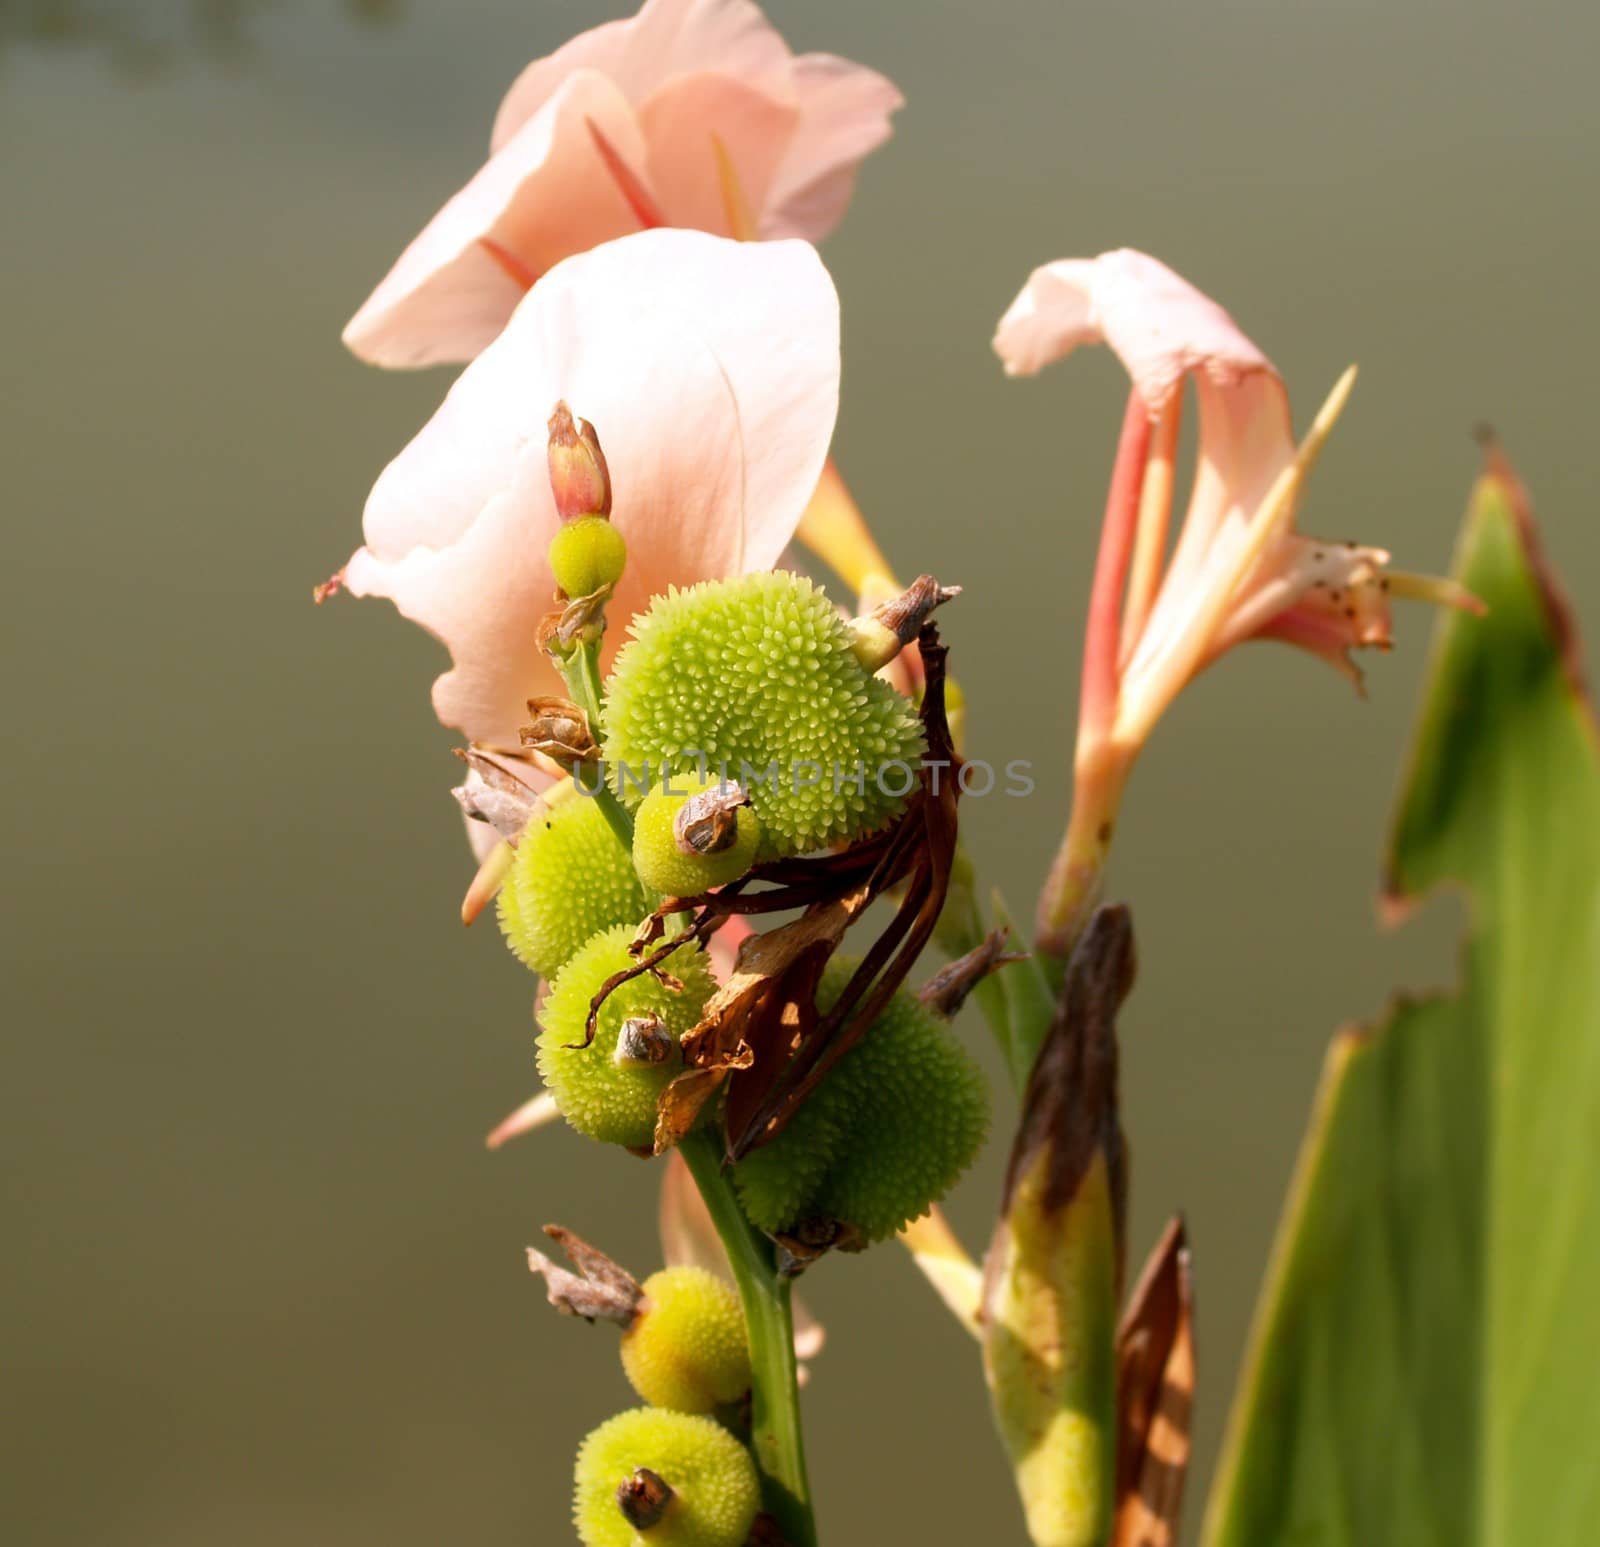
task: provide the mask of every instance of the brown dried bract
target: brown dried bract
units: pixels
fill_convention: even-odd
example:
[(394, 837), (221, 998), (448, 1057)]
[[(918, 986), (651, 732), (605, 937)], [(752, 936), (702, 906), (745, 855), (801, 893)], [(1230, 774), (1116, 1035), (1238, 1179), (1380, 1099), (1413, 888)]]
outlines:
[(636, 1468), (617, 1485), (616, 1498), (619, 1510), (630, 1525), (640, 1532), (646, 1531), (660, 1522), (675, 1497), (674, 1489), (657, 1473), (643, 1466)]
[(575, 1274), (559, 1266), (533, 1247), (527, 1250), (530, 1271), (545, 1278), (549, 1302), (564, 1313), (576, 1315), (588, 1321), (604, 1319), (625, 1327), (631, 1325), (645, 1297), (639, 1282), (605, 1254), (563, 1227), (547, 1224), (543, 1232), (558, 1244), (579, 1271)]
[(596, 762), (599, 752), (586, 711), (572, 700), (548, 694), (526, 700), (531, 722), (520, 729), (519, 735), (522, 748), (549, 756), (565, 767)]
[(739, 808), (751, 805), (750, 796), (736, 782), (726, 782), (690, 796), (678, 812), (673, 823), (674, 838), (679, 850), (690, 857), (723, 853), (737, 842)]
[(1191, 1422), (1196, 1373), (1191, 1258), (1182, 1218), (1173, 1218), (1151, 1256), (1129, 1301), (1117, 1338), (1118, 1396), (1117, 1512), (1111, 1547), (1175, 1547), (1191, 1443)]
[(1009, 929), (991, 931), (979, 945), (942, 968), (917, 991), (917, 997), (924, 1006), (943, 1019), (953, 1018), (979, 983), (1003, 966), (1028, 960), (1027, 952), (1006, 951)]
[(1133, 985), (1136, 963), (1131, 916), (1125, 905), (1107, 905), (1097, 909), (1072, 952), (1052, 1022), (1024, 1093), (1022, 1114), (1008, 1165), (1001, 1213), (1009, 1211), (1014, 1189), (1042, 1150), (1049, 1149), (1049, 1167), (1042, 1204), (1046, 1209), (1063, 1209), (1073, 1198), (1096, 1153), (1103, 1153), (1111, 1185), (1120, 1255), (1125, 1223), (1126, 1160), (1118, 1106), (1117, 1012)]
[(598, 637), (605, 627), (605, 607), (613, 593), (613, 587), (605, 586), (589, 595), (569, 600), (562, 606), (545, 614), (536, 628), (536, 641), (542, 650), (558, 662), (568, 657), (583, 639)]
[(962, 587), (943, 587), (931, 574), (922, 574), (899, 595), (877, 606), (870, 615), (891, 632), (903, 648), (918, 637), (921, 628), (935, 609), (961, 595)]
[(513, 760), (474, 745), (466, 748), (454, 748), (454, 755), (467, 765), (469, 772), (466, 781), (451, 792), (469, 819), (486, 823), (514, 846), (541, 804), (537, 791), (522, 779), (508, 763)]

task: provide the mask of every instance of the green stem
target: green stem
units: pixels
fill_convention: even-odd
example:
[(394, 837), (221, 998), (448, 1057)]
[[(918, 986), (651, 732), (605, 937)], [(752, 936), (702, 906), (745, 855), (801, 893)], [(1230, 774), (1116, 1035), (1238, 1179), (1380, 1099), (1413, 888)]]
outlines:
[(720, 1147), (711, 1132), (701, 1131), (687, 1136), (679, 1145), (729, 1257), (745, 1316), (752, 1358), (752, 1446), (764, 1480), (765, 1503), (789, 1547), (817, 1547), (805, 1462), (794, 1349), (789, 1279), (778, 1273), (772, 1243), (747, 1221), (723, 1164)]
[[(558, 663), (564, 680), (574, 700), (588, 717), (591, 729), (597, 740), (603, 736), (604, 718), (604, 696), (598, 661), (600, 641), (594, 640), (584, 642)], [(606, 821), (627, 851), (632, 852), (634, 820), (604, 779), (602, 771), (599, 787), (591, 790), (585, 783), (581, 792), (596, 800)]]

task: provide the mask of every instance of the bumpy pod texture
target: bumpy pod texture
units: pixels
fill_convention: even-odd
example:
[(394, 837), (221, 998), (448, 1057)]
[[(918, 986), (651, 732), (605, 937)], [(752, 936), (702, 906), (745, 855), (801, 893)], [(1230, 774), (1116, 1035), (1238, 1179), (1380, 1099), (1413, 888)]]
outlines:
[(534, 972), (551, 978), (591, 936), (615, 925), (640, 921), (656, 903), (639, 881), (629, 854), (605, 820), (595, 800), (573, 793), (533, 819), (520, 841), (498, 900), (499, 923), (512, 952)]
[[(729, 1432), (711, 1418), (642, 1407), (619, 1414), (589, 1433), (578, 1454), (575, 1475), (574, 1516), (578, 1534), (585, 1547), (743, 1547), (760, 1506), (759, 1476), (748, 1453)], [(618, 1509), (616, 1488), (639, 1467), (647, 1467), (666, 1482), (675, 1496), (660, 1520), (646, 1532), (637, 1532)]]
[(600, 1010), (594, 1042), (582, 1048), (590, 1002), (607, 978), (635, 964), (627, 949), (636, 929), (626, 923), (603, 932), (582, 946), (558, 973), (539, 1012), (538, 1065), (543, 1079), (570, 1125), (591, 1138), (638, 1148), (652, 1144), (658, 1094), (683, 1067), (675, 1046), (665, 1062), (620, 1067), (613, 1059), (622, 1022), (632, 1017), (658, 1016), (675, 1043), (697, 1020), (716, 984), (706, 956), (697, 950), (683, 949), (671, 957), (671, 973), (683, 983), (682, 991), (671, 989), (647, 971), (623, 984), (608, 997)]
[(720, 1405), (735, 1403), (751, 1388), (751, 1366), (743, 1314), (735, 1291), (726, 1281), (706, 1269), (687, 1265), (667, 1268), (650, 1276), (644, 1283), (645, 1306), (621, 1340), (621, 1359), (628, 1379), (640, 1397), (651, 1405), (689, 1413), (709, 1413)]
[(603, 587), (616, 584), (624, 571), (626, 560), (626, 541), (605, 516), (587, 516), (563, 525), (551, 540), (548, 556), (553, 578), (564, 593), (573, 598), (589, 596)]
[(735, 842), (726, 850), (701, 855), (684, 853), (677, 844), (673, 824), (689, 798), (719, 784), (719, 775), (713, 770), (705, 778), (683, 773), (668, 780), (676, 795), (659, 786), (643, 798), (636, 813), (633, 856), (636, 871), (644, 885), (665, 896), (690, 897), (725, 884), (746, 873), (756, 858), (761, 836), (761, 822), (752, 808), (738, 809)]
[(801, 854), (877, 829), (903, 807), (925, 741), (909, 700), (864, 669), (851, 650), (847, 629), (823, 591), (804, 578), (778, 570), (705, 583), (657, 597), (646, 614), (633, 620), (630, 638), (616, 658), (608, 699), (605, 755), (610, 768), (684, 771), (694, 766), (696, 749), (746, 788), (763, 825), (763, 855)]
[[(891, 1235), (943, 1196), (975, 1157), (989, 1125), (989, 1098), (986, 1083), (972, 1058), (913, 996), (902, 991), (775, 1140), (745, 1157), (734, 1171), (740, 1196), (753, 1222), (768, 1231), (790, 1231), (807, 1220), (829, 1220), (856, 1227), (869, 1242)], [(839, 995), (856, 963), (835, 958), (825, 973), (818, 1001), (826, 1007)]]

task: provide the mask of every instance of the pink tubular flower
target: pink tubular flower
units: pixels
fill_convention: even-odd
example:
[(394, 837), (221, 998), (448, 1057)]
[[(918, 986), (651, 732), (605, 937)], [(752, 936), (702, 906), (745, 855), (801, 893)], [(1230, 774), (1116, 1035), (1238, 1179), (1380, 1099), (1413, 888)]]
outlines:
[(635, 235), (563, 262), (526, 297), (499, 338), (464, 371), (433, 418), (380, 476), (366, 504), (364, 545), (345, 566), (344, 585), (355, 595), (382, 595), (447, 644), (454, 664), (433, 686), (440, 721), (487, 747), (515, 748), (528, 697), (564, 691), (534, 632), (555, 597), (546, 549), (559, 523), (548, 475), (546, 420), (561, 399), (597, 430), (610, 468), (614, 523), (627, 541), (628, 565), (610, 604), (607, 656), (614, 651), (629, 617), (666, 588), (771, 567), (789, 542), (822, 468), (839, 401), (839, 321), (834, 287), (813, 249), (803, 242), (744, 244), (696, 232), (663, 229)]
[[(1062, 260), (1036, 269), (999, 324), (994, 345), (1010, 374), (1031, 374), (1085, 343), (1107, 343), (1121, 358), (1133, 382), (1108, 500), (1087, 625), (1073, 824), (1042, 906), (1040, 929), (1046, 943), (1065, 947), (1092, 896), (1127, 770), (1160, 716), (1188, 681), (1233, 646), (1251, 638), (1276, 639), (1306, 648), (1360, 682), (1348, 653), (1355, 646), (1390, 646), (1390, 596), (1406, 595), (1469, 608), (1477, 602), (1447, 581), (1386, 571), (1389, 555), (1379, 548), (1323, 541), (1295, 531), (1294, 518), (1304, 483), (1353, 385), (1354, 370), (1346, 371), (1299, 446), (1293, 438), (1286, 388), (1274, 367), (1222, 309), (1162, 263), (1125, 249), (1090, 260)], [(1184, 384), (1193, 378), (1200, 412), (1198, 461), (1188, 511), (1168, 557), (1168, 535)]]
[(795, 56), (751, 0), (647, 0), (637, 16), (595, 27), (524, 70), (499, 107), (488, 162), (417, 237), (347, 327), (343, 339), (356, 354), (374, 364), (403, 367), (469, 360), (496, 336), (529, 286), (564, 258), (648, 226), (690, 227), (741, 238), (820, 240), (839, 222), (850, 199), (857, 164), (890, 134), (889, 116), (903, 101), (891, 82), (862, 66), (825, 54)]

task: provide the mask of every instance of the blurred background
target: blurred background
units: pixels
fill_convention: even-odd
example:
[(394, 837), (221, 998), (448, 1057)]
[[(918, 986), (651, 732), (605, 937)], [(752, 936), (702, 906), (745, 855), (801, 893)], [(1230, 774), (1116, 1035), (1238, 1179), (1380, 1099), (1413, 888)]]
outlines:
[[(565, 1541), (571, 1454), (585, 1429), (628, 1401), (610, 1333), (555, 1317), (521, 1259), (544, 1221), (567, 1221), (643, 1271), (653, 1262), (654, 1173), (552, 1129), (489, 1155), (481, 1135), (534, 1088), (530, 982), (486, 922), (464, 934), (455, 913), (470, 867), (448, 791), (455, 768), (426, 696), (442, 653), (382, 603), (310, 605), (310, 589), (355, 547), (366, 488), (443, 395), (448, 374), (381, 375), (342, 353), (339, 327), (416, 229), (479, 164), (498, 97), (523, 63), (620, 8), (612, 3), (0, 0), (0, 381), (9, 721), (0, 839), (13, 902), (5, 932), (0, 1537), (20, 1547)], [(966, 828), (985, 875), (1026, 914), (1062, 822), (1082, 611), (1124, 384), (1109, 354), (1008, 383), (987, 348), (994, 321), (1036, 262), (1128, 244), (1154, 251), (1225, 303), (1286, 373), (1302, 423), (1348, 360), (1362, 384), (1313, 483), (1308, 528), (1389, 545), (1404, 568), (1445, 566), (1476, 463), (1469, 427), (1492, 420), (1528, 482), (1592, 640), (1600, 636), (1600, 545), (1593, 488), (1600, 14), (1593, 7), (1451, 3), (1125, 3), (773, 0), (791, 43), (863, 59), (897, 79), (910, 102), (826, 254), (844, 299), (845, 397), (836, 453), (895, 561), (967, 586), (947, 621), (976, 755), (1036, 763), (1034, 798), (969, 802)], [(1136, 1260), (1174, 1208), (1187, 1212), (1197, 1257), (1202, 1368), (1193, 1527), (1280, 1200), (1330, 1031), (1377, 1010), (1392, 986), (1448, 982), (1461, 909), (1446, 900), (1391, 937), (1372, 918), (1382, 836), (1432, 621), (1403, 613), (1393, 656), (1370, 658), (1367, 702), (1319, 665), (1274, 647), (1241, 652), (1184, 697), (1137, 772), (1111, 885), (1134, 905), (1144, 970), (1123, 1024)], [(1021, 1539), (974, 1352), (894, 1247), (822, 1263), (805, 1287), (831, 1331), (805, 1402), (822, 1529), (830, 1544)], [(951, 1208), (974, 1247), (988, 1237), (1004, 1145), (996, 1141)]]

